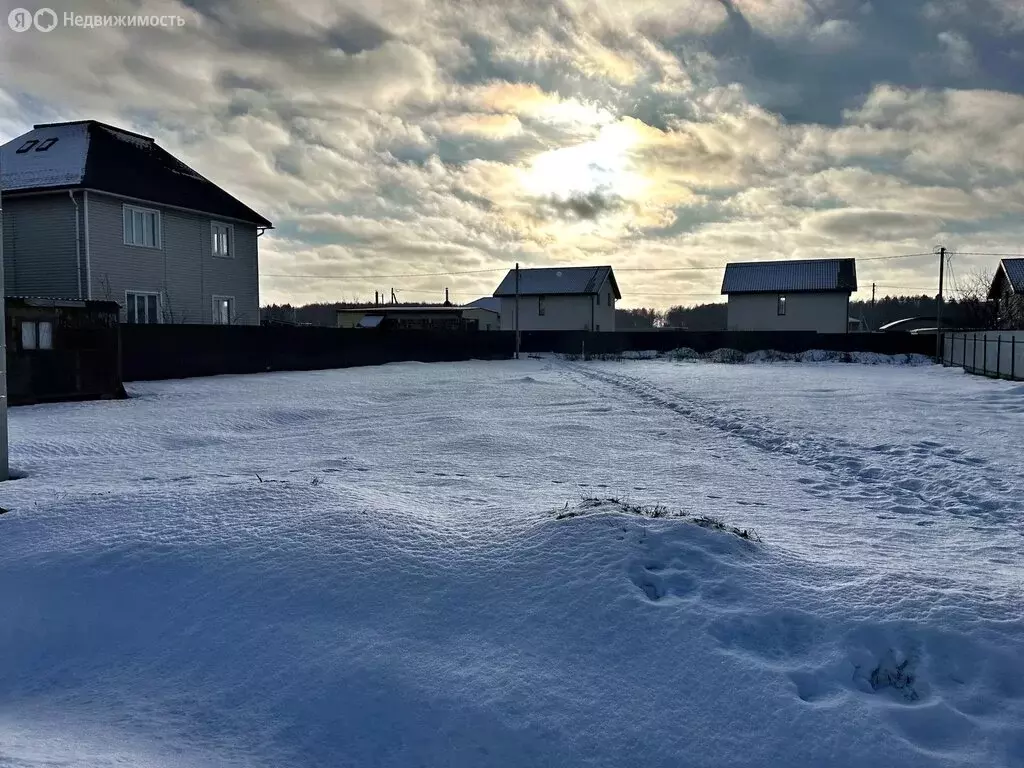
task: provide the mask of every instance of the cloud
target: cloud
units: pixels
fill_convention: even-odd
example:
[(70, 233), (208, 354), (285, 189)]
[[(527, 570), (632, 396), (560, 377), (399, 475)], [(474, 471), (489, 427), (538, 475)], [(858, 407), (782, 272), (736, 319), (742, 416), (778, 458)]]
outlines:
[[(182, 15), (181, 28), (58, 29), (46, 35), (0, 33), (0, 136), (13, 137), (35, 122), (93, 117), (155, 136), (169, 150), (274, 220), (280, 228), (262, 239), (263, 296), (272, 301), (353, 297), (393, 286), (339, 276), (496, 269), (490, 274), (396, 281), (395, 288), (435, 296), (446, 284), (465, 299), (489, 293), (507, 265), (607, 262), (629, 266), (717, 266), (729, 260), (916, 252), (942, 242), (1013, 251), (1024, 238), (1024, 12), (1015, 0), (869, 2), (858, 0), (524, 0), (518, 3), (405, 0), (316, 0), (296, 5), (277, 0), (144, 0), (146, 12)], [(717, 295), (719, 272), (623, 274), (620, 279), (629, 304), (667, 305), (672, 292)], [(863, 275), (890, 284), (915, 285), (930, 276), (931, 262), (866, 263)], [(75, 13), (124, 14), (123, 3), (82, 0)]]

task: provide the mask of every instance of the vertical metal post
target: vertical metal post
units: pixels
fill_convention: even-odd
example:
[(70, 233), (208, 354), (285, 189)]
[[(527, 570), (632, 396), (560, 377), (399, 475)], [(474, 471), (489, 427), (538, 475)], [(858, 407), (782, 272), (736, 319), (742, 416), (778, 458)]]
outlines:
[(966, 334), (963, 334), (963, 344), (962, 357), (963, 361), (962, 366), (966, 371)]
[(1016, 336), (1011, 336), (1011, 367), (1010, 378), (1014, 380), (1016, 379), (1015, 363), (1016, 361), (1016, 352), (1015, 348)]
[(944, 268), (946, 253), (946, 247), (940, 247), (939, 281), (936, 310), (937, 318), (936, 339), (936, 361), (939, 362), (941, 346), (943, 337), (942, 330), (943, 289), (944, 285)]
[(997, 348), (996, 371), (996, 378), (1001, 378), (1001, 351), (1002, 339), (1000, 334), (997, 338)]
[(987, 360), (987, 334), (983, 334), (983, 374), (987, 376), (988, 375)]
[(519, 360), (520, 356), (521, 337), (520, 330), (520, 270), (518, 261), (515, 266), (515, 359)]
[(0, 481), (9, 480), (8, 427), (7, 367), (6, 338), (8, 324), (6, 313), (4, 275), (4, 248), (3, 208), (2, 201), (3, 177), (2, 156), (0, 156)]

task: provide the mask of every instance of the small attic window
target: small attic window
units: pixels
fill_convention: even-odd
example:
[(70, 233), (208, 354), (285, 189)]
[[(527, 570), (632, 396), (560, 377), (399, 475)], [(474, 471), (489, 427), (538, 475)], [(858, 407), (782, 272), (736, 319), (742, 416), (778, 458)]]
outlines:
[(39, 144), (39, 140), (33, 139), (25, 142), (20, 148), (16, 150), (16, 154), (23, 154), (27, 153), (32, 150), (35, 146)]
[(35, 152), (42, 152), (46, 151), (52, 147), (59, 139), (56, 137), (52, 137), (45, 140), (36, 148)]

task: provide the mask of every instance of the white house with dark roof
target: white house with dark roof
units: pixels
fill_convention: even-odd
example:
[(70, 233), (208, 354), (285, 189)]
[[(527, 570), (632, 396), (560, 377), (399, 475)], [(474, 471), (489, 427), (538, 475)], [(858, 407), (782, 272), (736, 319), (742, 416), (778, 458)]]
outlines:
[[(610, 332), (615, 330), (615, 303), (621, 296), (612, 268), (608, 266), (588, 267), (534, 268), (519, 270), (518, 287), (519, 327), (520, 331), (551, 330), (578, 330)], [(516, 270), (510, 270), (493, 294), (500, 299), (501, 330), (515, 330), (517, 299)]]
[(5, 287), (7, 295), (114, 301), (120, 305), (123, 323), (259, 323), (258, 238), (272, 223), (161, 148), (154, 139), (94, 121), (42, 124), (0, 147), (0, 188), (3, 194), (3, 220)]
[(1024, 329), (1024, 258), (1005, 258), (1000, 261), (987, 298), (997, 306), (997, 322), (1000, 328), (1009, 329)]
[(851, 293), (857, 290), (855, 259), (817, 259), (809, 260), (735, 263), (727, 264), (721, 293), (728, 295), (728, 330), (745, 331), (815, 331), (821, 333), (847, 333), (849, 325), (849, 301)]

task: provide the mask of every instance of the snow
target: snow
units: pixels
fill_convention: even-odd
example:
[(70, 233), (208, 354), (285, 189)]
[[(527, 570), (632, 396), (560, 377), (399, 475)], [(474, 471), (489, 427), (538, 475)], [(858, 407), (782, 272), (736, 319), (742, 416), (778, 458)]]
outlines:
[[(0, 486), (0, 617), (0, 766), (282, 766), (1019, 766), (1024, 763), (1024, 620), (1021, 616), (1024, 495), (1019, 443), (1024, 430), (1024, 387), (934, 366), (815, 364), (729, 365), (651, 360), (579, 363), (549, 358), (210, 378), (131, 385), (127, 401), (20, 407), (11, 410), (12, 464), (25, 477)], [(678, 520), (623, 514), (623, 504), (656, 505), (758, 531), (761, 544)]]
[[(0, 147), (0, 182), (4, 191), (10, 191), (43, 187), (57, 187), (79, 184), (82, 180), (88, 148), (88, 132), (85, 123), (37, 128)], [(42, 153), (34, 148), (20, 154), (16, 151), (32, 140), (38, 141), (37, 147), (42, 146), (50, 139), (58, 140)]]

